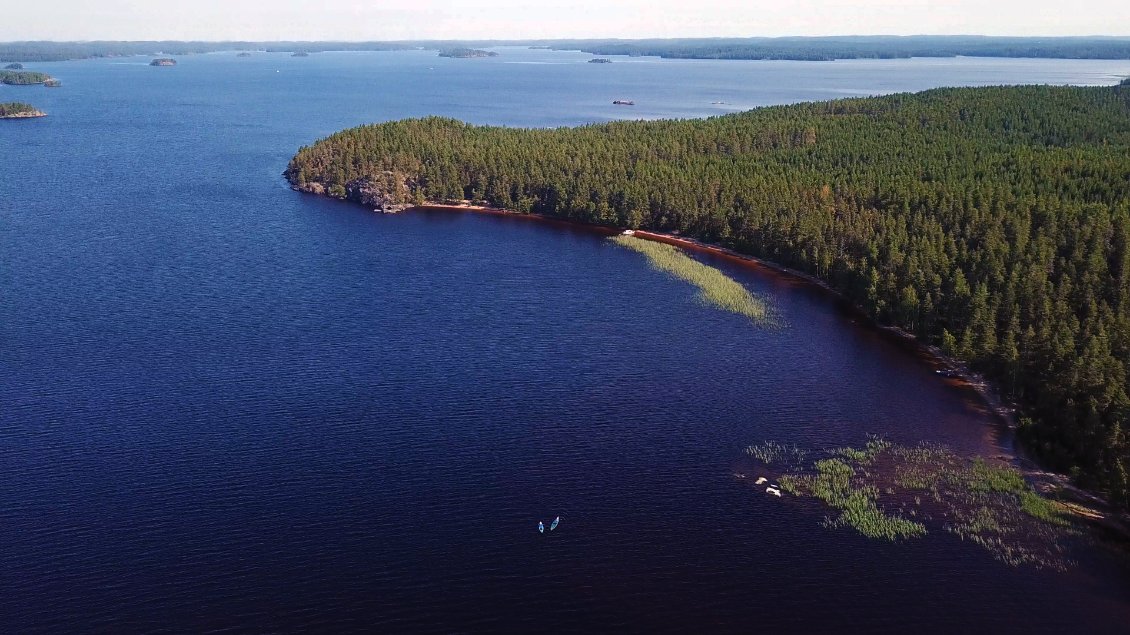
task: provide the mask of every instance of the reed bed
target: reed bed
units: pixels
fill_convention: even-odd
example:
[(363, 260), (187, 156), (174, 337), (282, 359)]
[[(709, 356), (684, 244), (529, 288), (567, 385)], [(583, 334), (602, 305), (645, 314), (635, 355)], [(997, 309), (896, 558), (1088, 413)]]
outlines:
[(765, 464), (790, 464), (778, 478), (782, 491), (797, 497), (818, 499), (839, 514), (824, 521), (828, 527), (851, 527), (865, 536), (895, 541), (920, 537), (934, 530), (942, 530), (983, 547), (996, 558), (1011, 565), (1025, 564), (1062, 570), (1070, 564), (1065, 552), (1064, 540), (1079, 533), (1062, 504), (1037, 493), (1019, 471), (1008, 465), (991, 463), (979, 457), (964, 457), (941, 445), (923, 443), (915, 446), (901, 446), (873, 436), (863, 448), (835, 448), (819, 453), (824, 457), (811, 461), (800, 460), (800, 452), (770, 441), (747, 449), (747, 454)]
[(697, 287), (700, 301), (723, 310), (746, 316), (759, 325), (774, 325), (768, 306), (739, 283), (718, 270), (693, 259), (673, 245), (622, 235), (609, 238), (615, 243), (643, 254), (651, 266)]

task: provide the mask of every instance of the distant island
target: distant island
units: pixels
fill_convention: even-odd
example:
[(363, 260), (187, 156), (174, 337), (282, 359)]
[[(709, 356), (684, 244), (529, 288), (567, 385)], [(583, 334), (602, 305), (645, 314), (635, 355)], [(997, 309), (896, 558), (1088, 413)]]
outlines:
[(9, 102), (7, 103), (0, 103), (0, 119), (14, 119), (43, 117), (47, 114), (39, 110), (29, 104), (21, 102)]
[(481, 49), (459, 48), (449, 49), (440, 50), (439, 57), (460, 58), (477, 58), (492, 57), (499, 56), (497, 52), (483, 50)]
[(292, 53), (292, 57), (308, 57), (309, 53), (305, 51), (297, 51)]
[(28, 85), (43, 84), (52, 79), (49, 75), (37, 72), (24, 71), (0, 70), (0, 83), (10, 85)]
[(980, 385), (990, 382), (1017, 407), (1017, 436), (1043, 464), (1064, 471), (1123, 510), (1130, 510), (1130, 436), (1125, 429), (1130, 400), (1130, 209), (1130, 82), (1116, 87), (1023, 86), (937, 89), (919, 93), (778, 106), (703, 119), (616, 122), (546, 130), (477, 126), (439, 117), (390, 122), (344, 130), (299, 150), (285, 173), (295, 189), (361, 202), (373, 209), (452, 200), (484, 201), (491, 207), (607, 226), (674, 233), (790, 267), (821, 281), (873, 319), (944, 355), (950, 367)]
[(32, 62), (141, 55), (180, 55), (247, 50), (272, 52), (375, 51), (485, 49), (501, 46), (521, 46), (540, 49), (581, 51), (600, 56), (621, 55), (700, 59), (798, 60), (875, 59), (970, 56), (987, 57), (1084, 59), (1130, 59), (1130, 37), (1008, 37), (986, 36), (825, 36), (821, 37), (697, 38), (628, 40), (594, 39), (553, 40), (442, 40), (347, 42), (304, 42), (288, 41), (266, 42), (234, 41), (221, 42), (133, 41), (58, 42), (34, 41), (0, 43), (0, 62)]
[(612, 63), (611, 59), (605, 58), (595, 58), (588, 60), (588, 63), (601, 64), (605, 64)]
[(249, 52), (243, 51), (245, 52), (239, 52), (236, 57), (250, 57), (252, 54)]
[(8, 70), (21, 70), (25, 67), (20, 63), (12, 63), (5, 66), (4, 68)]
[(152, 60), (149, 65), (152, 66), (175, 66), (177, 63), (175, 59), (169, 58), (158, 58)]

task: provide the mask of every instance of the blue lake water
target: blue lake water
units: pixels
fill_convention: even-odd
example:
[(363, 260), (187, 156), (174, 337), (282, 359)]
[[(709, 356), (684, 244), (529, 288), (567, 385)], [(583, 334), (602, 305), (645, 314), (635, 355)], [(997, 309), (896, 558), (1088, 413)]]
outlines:
[[(414, 116), (445, 115), (477, 123), (542, 127), (633, 117), (701, 117), (762, 105), (958, 85), (1033, 83), (1110, 84), (1130, 73), (1130, 62), (979, 59), (806, 62), (728, 62), (614, 58), (613, 65), (587, 64), (585, 54), (505, 49), (498, 58), (455, 61), (427, 52), (183, 56), (174, 68), (155, 68), (139, 57), (27, 65), (62, 79), (63, 89), (0, 86), (0, 101), (28, 100), (51, 116), (0, 124), (0, 632), (269, 631), (712, 631), (1130, 632), (1130, 564), (1112, 552), (1082, 545), (1068, 573), (1008, 567), (948, 534), (895, 545), (820, 526), (825, 511), (802, 501), (765, 497), (731, 475), (748, 444), (770, 439), (812, 448), (861, 443), (873, 432), (901, 442), (936, 441), (982, 455), (1009, 454), (1012, 444), (969, 393), (942, 381), (915, 355), (861, 324), (819, 291), (774, 275), (703, 256), (773, 303), (788, 327), (769, 331), (697, 303), (693, 291), (587, 229), (461, 213), (416, 212), (390, 216), (289, 191), (280, 174), (296, 148), (349, 125)], [(538, 535), (535, 524), (560, 514), (563, 523), (551, 536)]]

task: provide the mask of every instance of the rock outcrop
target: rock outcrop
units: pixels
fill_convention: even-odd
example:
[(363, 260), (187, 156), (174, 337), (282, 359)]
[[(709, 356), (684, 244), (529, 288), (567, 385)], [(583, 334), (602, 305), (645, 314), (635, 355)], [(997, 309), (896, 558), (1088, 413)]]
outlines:
[(413, 183), (397, 172), (387, 171), (374, 175), (360, 177), (347, 182), (344, 186), (330, 185), (317, 181), (299, 181), (297, 175), (288, 170), (284, 175), (291, 182), (293, 190), (347, 200), (364, 205), (378, 212), (385, 213), (396, 213), (408, 208), (415, 202)]

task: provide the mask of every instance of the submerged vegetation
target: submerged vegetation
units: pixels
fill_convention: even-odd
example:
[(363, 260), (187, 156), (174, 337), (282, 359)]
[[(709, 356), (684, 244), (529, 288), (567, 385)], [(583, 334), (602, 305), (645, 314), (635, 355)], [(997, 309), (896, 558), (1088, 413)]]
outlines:
[(825, 452), (823, 458), (808, 463), (797, 453), (782, 453), (778, 444), (751, 446), (746, 452), (761, 461), (764, 456), (775, 460), (766, 464), (784, 470), (779, 479), (781, 490), (797, 496), (816, 498), (840, 514), (824, 522), (831, 527), (850, 526), (867, 537), (893, 540), (915, 538), (940, 529), (982, 546), (996, 558), (1011, 565), (1030, 564), (1060, 569), (1068, 565), (1060, 540), (1076, 533), (1061, 505), (1036, 493), (1016, 470), (1008, 466), (991, 464), (980, 458), (966, 459), (941, 446), (925, 444), (911, 447), (895, 445), (875, 437), (863, 448), (840, 448)]
[(345, 130), (297, 152), (286, 173), (296, 188), (346, 197), (349, 183), (399, 181), (389, 193), (403, 203), (469, 199), (508, 209), (606, 225), (676, 232), (787, 266), (820, 278), (880, 323), (895, 326), (942, 350), (997, 384), (1006, 398), (1019, 403), (1020, 435), (1043, 460), (1130, 509), (1130, 116), (1130, 87), (1026, 87), (943, 88), (920, 93), (775, 107), (699, 120), (617, 122), (548, 130), (474, 126), (443, 118), (397, 121)]
[(763, 301), (756, 297), (743, 286), (717, 269), (695, 260), (673, 245), (628, 236), (620, 235), (609, 238), (615, 243), (643, 254), (654, 268), (694, 285), (699, 291), (698, 297), (704, 303), (735, 314), (743, 315), (760, 324), (768, 324), (770, 320), (769, 312)]

